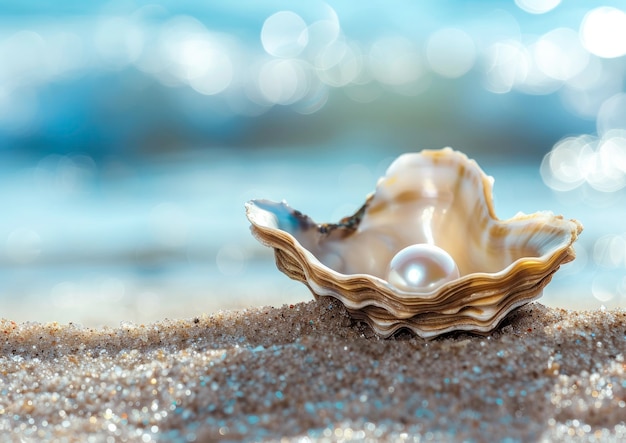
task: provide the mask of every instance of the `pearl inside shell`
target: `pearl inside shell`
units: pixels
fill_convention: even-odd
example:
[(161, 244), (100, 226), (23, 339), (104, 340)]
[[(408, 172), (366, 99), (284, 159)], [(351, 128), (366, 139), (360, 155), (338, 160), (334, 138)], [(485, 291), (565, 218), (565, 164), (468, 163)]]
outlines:
[(437, 287), (460, 277), (459, 270), (453, 258), (442, 248), (429, 244), (416, 244), (407, 247), (398, 252), (391, 260), (388, 270), (388, 282), (400, 289), (406, 291), (420, 291), (429, 292)]

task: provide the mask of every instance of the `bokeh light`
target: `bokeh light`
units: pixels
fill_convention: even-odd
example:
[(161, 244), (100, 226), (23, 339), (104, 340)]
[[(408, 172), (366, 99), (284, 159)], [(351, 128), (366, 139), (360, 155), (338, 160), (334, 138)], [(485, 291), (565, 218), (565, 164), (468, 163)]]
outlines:
[(580, 36), (584, 46), (591, 53), (600, 57), (607, 58), (613, 58), (620, 57), (626, 54), (626, 12), (617, 8), (604, 6), (593, 9), (586, 14), (582, 22), (580, 30)]
[(514, 40), (505, 40), (494, 43), (487, 51), (486, 88), (490, 91), (496, 93), (506, 93), (511, 92), (513, 88), (524, 83), (528, 77), (531, 67), (531, 60), (529, 51), (519, 42)]
[(620, 130), (607, 131), (605, 136), (601, 138), (590, 136), (569, 137), (558, 142), (550, 152), (544, 157), (541, 167), (541, 173), (545, 183), (554, 190), (561, 191), (570, 191), (577, 188), (585, 183), (595, 190), (610, 193), (623, 189), (626, 185), (626, 131)]
[(561, 3), (561, 0), (515, 0), (515, 4), (519, 7), (526, 12), (533, 14), (542, 14), (550, 11), (556, 7)]
[(233, 67), (229, 57), (219, 45), (207, 38), (199, 37), (200, 38), (187, 40), (183, 45), (181, 49), (180, 57), (178, 61), (186, 79), (195, 90), (203, 94), (210, 95), (216, 94), (227, 88), (231, 82), (233, 77)]
[(261, 93), (268, 102), (272, 104), (288, 105), (296, 102), (303, 98), (308, 91), (308, 67), (302, 62), (292, 59), (285, 60), (273, 60), (264, 64), (259, 73), (258, 86)]
[(603, 236), (595, 242), (593, 252), (593, 259), (600, 265), (607, 268), (616, 268), (621, 267), (626, 269), (626, 234), (617, 235), (613, 234)]
[(577, 38), (577, 33), (573, 30), (569, 28), (558, 28), (545, 34), (539, 38), (535, 44), (534, 51), (535, 58), (538, 68), (546, 75), (556, 80), (566, 81), (577, 76), (585, 69), (589, 61), (589, 55), (582, 47)]
[(319, 78), (324, 84), (334, 87), (341, 87), (349, 84), (355, 80), (359, 75), (364, 67), (359, 47), (355, 45), (350, 45), (343, 39), (337, 39), (320, 51), (314, 61), (316, 72)]
[(261, 40), (264, 48), (267, 53), (274, 56), (289, 58), (298, 56), (308, 44), (308, 29), (306, 24), (302, 18), (297, 14), (291, 11), (281, 11), (272, 15), (265, 20), (261, 33)]

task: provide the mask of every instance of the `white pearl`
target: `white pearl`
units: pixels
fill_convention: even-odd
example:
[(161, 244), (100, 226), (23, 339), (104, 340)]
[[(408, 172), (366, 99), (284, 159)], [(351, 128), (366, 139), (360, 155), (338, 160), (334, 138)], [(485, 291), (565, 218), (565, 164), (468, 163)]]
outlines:
[(431, 244), (416, 244), (407, 247), (398, 252), (391, 260), (388, 270), (388, 282), (402, 290), (409, 291), (424, 291), (429, 292), (437, 287), (460, 277), (459, 270), (453, 258), (443, 249)]

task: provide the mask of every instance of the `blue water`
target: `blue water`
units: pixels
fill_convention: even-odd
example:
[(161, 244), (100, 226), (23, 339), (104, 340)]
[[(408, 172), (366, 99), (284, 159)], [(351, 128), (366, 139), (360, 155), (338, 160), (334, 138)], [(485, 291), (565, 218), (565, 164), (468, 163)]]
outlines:
[[(163, 157), (150, 163), (95, 166), (86, 158), (51, 156), (35, 164), (12, 164), (0, 170), (0, 201), (6, 210), (0, 220), (0, 248), (5, 248), (0, 260), (0, 295), (3, 317), (21, 321), (71, 321), (91, 325), (117, 325), (121, 320), (143, 322), (169, 317), (187, 317), (218, 310), (299, 302), (313, 298), (304, 286), (290, 280), (274, 267), (272, 251), (258, 244), (250, 234), (243, 206), (251, 198), (284, 199), (318, 221), (335, 221), (358, 208), (394, 156), (380, 149), (345, 149), (333, 149), (235, 151), (231, 150), (195, 151)], [(484, 170), (495, 178), (496, 211), (500, 218), (508, 218), (519, 212), (550, 210), (581, 221), (586, 228), (576, 247), (579, 258), (561, 269), (544, 293), (542, 303), (573, 309), (626, 306), (624, 268), (605, 269), (594, 261), (594, 245), (604, 234), (622, 234), (626, 208), (623, 194), (613, 193), (608, 202), (552, 192), (542, 183), (536, 162), (508, 164), (483, 155), (476, 158)], [(606, 286), (611, 296), (599, 290)]]
[[(357, 209), (394, 157), (405, 151), (451, 145), (472, 155), (495, 181), (496, 210), (500, 218), (547, 209), (581, 221), (586, 228), (577, 244), (578, 260), (562, 267), (545, 291), (543, 303), (575, 309), (626, 306), (626, 189), (604, 194), (585, 184), (573, 191), (558, 194), (545, 186), (539, 173), (541, 158), (566, 136), (589, 134), (606, 141), (611, 130), (625, 130), (624, 56), (605, 57), (598, 42), (614, 40), (602, 27), (592, 29), (592, 48), (583, 48), (584, 19), (601, 5), (565, 1), (544, 14), (530, 14), (516, 2), (402, 2), (402, 9), (377, 0), (365, 8), (357, 4), (250, 2), (222, 4), (193, 1), (185, 4), (69, 1), (51, 8), (39, 1), (0, 2), (0, 316), (13, 319), (117, 325), (121, 320), (141, 322), (265, 304), (277, 305), (312, 299), (307, 289), (276, 271), (271, 251), (252, 239), (242, 205), (251, 198), (283, 199), (320, 222), (335, 221)], [(620, 165), (618, 181), (625, 178), (626, 135), (608, 165)], [(612, 0), (602, 3), (623, 10), (623, 2)], [(617, 169), (608, 167), (603, 172), (607, 177)]]

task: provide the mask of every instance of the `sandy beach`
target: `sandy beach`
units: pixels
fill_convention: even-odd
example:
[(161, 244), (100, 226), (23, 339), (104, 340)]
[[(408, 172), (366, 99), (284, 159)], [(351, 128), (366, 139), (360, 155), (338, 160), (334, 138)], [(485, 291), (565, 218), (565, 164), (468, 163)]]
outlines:
[(487, 337), (453, 333), (428, 342), (403, 331), (390, 339), (378, 339), (365, 324), (352, 321), (342, 306), (330, 298), (304, 303), (217, 313), (180, 320), (167, 320), (150, 324), (123, 324), (116, 328), (86, 328), (73, 324), (0, 322), (0, 441), (139, 441), (529, 441), (614, 441), (626, 439), (626, 310), (570, 311), (553, 309), (534, 302), (513, 313), (497, 331)]

